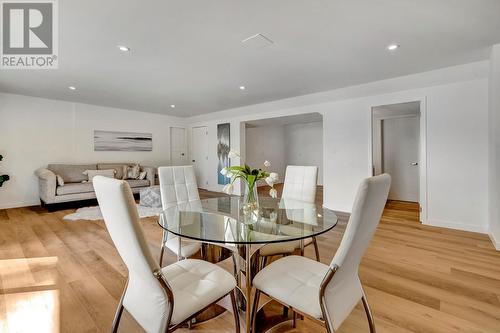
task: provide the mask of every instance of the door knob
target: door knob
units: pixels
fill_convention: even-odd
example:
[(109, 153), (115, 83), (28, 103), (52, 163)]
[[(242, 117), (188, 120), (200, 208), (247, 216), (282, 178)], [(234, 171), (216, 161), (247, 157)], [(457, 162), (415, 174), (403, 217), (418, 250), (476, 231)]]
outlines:
[(411, 162), (410, 165), (413, 166), (418, 166), (418, 162)]

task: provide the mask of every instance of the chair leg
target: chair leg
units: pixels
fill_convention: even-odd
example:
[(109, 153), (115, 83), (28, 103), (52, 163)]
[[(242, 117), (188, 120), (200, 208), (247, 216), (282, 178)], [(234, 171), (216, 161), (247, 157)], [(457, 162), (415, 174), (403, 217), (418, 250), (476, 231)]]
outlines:
[(117, 333), (122, 314), (123, 314), (124, 307), (123, 306), (123, 301), (127, 286), (125, 286), (125, 288), (121, 297), (119, 301), (118, 307), (115, 313), (115, 316), (113, 320), (111, 331), (113, 333)]
[(320, 260), (319, 249), (316, 237), (314, 237), (312, 238), (314, 249), (315, 249), (316, 261), (320, 262)]
[(160, 253), (159, 262), (160, 267), (162, 267), (163, 257), (164, 256), (165, 246), (163, 242), (162, 245), (160, 249)]
[(268, 257), (266, 256), (264, 257), (262, 257), (261, 265), (260, 270), (262, 270), (267, 265)]
[(231, 301), (232, 305), (233, 312), (235, 324), (235, 331), (236, 333), (240, 333), (240, 325), (238, 308), (236, 300), (236, 292), (234, 289), (230, 294)]
[(255, 332), (256, 328), (256, 320), (258, 308), (258, 305), (260, 297), (260, 290), (256, 289), (253, 302), (252, 311), (251, 332)]
[(370, 330), (370, 333), (376, 333), (375, 324), (373, 316), (370, 308), (365, 294), (363, 290), (362, 302), (366, 313), (366, 314)]
[(166, 238), (166, 233), (167, 232), (163, 231), (162, 239), (162, 243), (160, 248), (160, 252), (159, 263), (160, 267), (162, 267), (164, 253), (165, 249)]
[(232, 255), (233, 269), (233, 274), (237, 282), (237, 285), (240, 285), (240, 277), (238, 267), (237, 259), (235, 254), (233, 251)]

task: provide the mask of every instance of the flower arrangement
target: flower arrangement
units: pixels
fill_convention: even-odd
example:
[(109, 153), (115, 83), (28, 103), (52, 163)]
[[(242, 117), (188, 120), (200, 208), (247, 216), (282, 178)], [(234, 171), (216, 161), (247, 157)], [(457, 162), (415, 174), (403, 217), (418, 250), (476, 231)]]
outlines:
[[(276, 198), (277, 196), (277, 190), (273, 187), (279, 178), (278, 174), (274, 172), (269, 172), (263, 169), (270, 168), (271, 164), (268, 160), (263, 163), (263, 168), (252, 168), (246, 164), (243, 166), (233, 166), (227, 167), (221, 170), (221, 174), (231, 179), (230, 183), (224, 186), (223, 191), (228, 194), (232, 194), (234, 183), (238, 178), (244, 181), (246, 185), (246, 189), (244, 202), (248, 204), (258, 205), (257, 189), (256, 185), (259, 180), (265, 180), (267, 184), (271, 187), (269, 193), (271, 197)], [(240, 157), (239, 153), (231, 149), (227, 157), (232, 158), (236, 158)]]

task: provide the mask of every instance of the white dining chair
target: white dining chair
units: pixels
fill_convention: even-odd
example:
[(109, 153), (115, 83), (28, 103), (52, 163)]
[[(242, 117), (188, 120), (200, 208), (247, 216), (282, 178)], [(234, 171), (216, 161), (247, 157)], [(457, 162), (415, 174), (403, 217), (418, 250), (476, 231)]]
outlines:
[(97, 176), (92, 180), (98, 201), (108, 231), (118, 251), (128, 270), (128, 281), (118, 306), (112, 326), (112, 332), (117, 332), (123, 309), (126, 309), (142, 328), (149, 333), (170, 333), (211, 305), (227, 296), (231, 298), (236, 328), (239, 333), (239, 320), (235, 300), (234, 289), (237, 283), (231, 274), (218, 266), (201, 260), (187, 259), (162, 268), (158, 264), (153, 258), (143, 232), (132, 192), (126, 181)]
[[(309, 203), (314, 204), (316, 197), (318, 170), (318, 166), (287, 166), (285, 176), (282, 199), (293, 201)], [(290, 255), (298, 249), (304, 250), (303, 248), (312, 244), (315, 250), (316, 260), (320, 260), (318, 247), (316, 237), (312, 237), (303, 240), (303, 245), (298, 241), (279, 243), (272, 243), (264, 246), (260, 249), (258, 254), (262, 261), (261, 266), (265, 266), (268, 257), (276, 255)], [(304, 255), (302, 251), (300, 255)]]
[(256, 291), (253, 306), (253, 325), (255, 325), (255, 318), (258, 308), (259, 297), (262, 292), (293, 310), (293, 322), (295, 326), (296, 312), (323, 323), (326, 327), (328, 332), (332, 333), (336, 331), (361, 299), (369, 322), (370, 332), (375, 333), (375, 323), (358, 275), (359, 264), (378, 226), (388, 195), (391, 179), (388, 173), (363, 180), (358, 190), (352, 212), (340, 245), (329, 266), (302, 256), (289, 256), (279, 259), (261, 270), (255, 277), (253, 281)]
[[(197, 210), (201, 211), (201, 206), (195, 174), (193, 166), (169, 166), (167, 167), (159, 167), (158, 171), (162, 204), (164, 210), (173, 206), (178, 206), (186, 210)], [(166, 247), (180, 258), (188, 258), (192, 256), (196, 253), (201, 250), (201, 243), (193, 241), (185, 240), (181, 241), (180, 237), (170, 234), (164, 229), (163, 234), (159, 261), (161, 266)]]

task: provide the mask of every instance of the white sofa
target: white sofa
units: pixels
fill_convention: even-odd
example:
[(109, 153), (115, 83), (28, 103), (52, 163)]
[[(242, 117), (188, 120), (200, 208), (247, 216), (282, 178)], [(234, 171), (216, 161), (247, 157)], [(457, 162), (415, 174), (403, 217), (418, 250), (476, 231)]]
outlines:
[[(116, 171), (115, 178), (122, 179), (124, 165), (133, 165), (133, 163), (99, 163), (95, 164), (50, 164), (45, 168), (41, 168), (35, 171), (35, 173), (39, 180), (39, 194), (42, 205), (47, 205), (77, 201), (92, 199), (96, 198), (92, 182), (82, 182), (87, 180), (87, 176), (82, 173), (86, 170), (100, 170), (113, 169)], [(133, 179), (127, 180), (133, 192), (138, 194), (141, 189), (155, 185), (156, 168), (153, 167), (141, 166), (141, 171), (146, 171), (146, 178), (141, 180), (139, 179)], [(61, 176), (64, 181), (64, 185), (60, 187), (57, 183), (57, 175)]]

